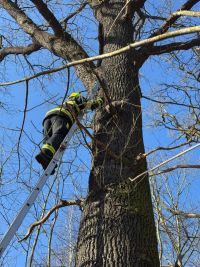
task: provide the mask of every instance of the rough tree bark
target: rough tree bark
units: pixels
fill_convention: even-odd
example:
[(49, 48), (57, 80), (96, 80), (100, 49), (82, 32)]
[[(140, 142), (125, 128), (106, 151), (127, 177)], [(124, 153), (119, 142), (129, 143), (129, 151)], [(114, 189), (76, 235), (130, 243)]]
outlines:
[[(113, 158), (97, 144), (94, 145), (94, 158), (93, 165), (89, 180), (89, 193), (83, 213), (78, 240), (77, 251), (76, 266), (122, 266), (155, 267), (159, 265), (154, 220), (148, 177), (144, 177), (135, 183), (130, 183), (128, 178), (133, 177), (147, 169), (146, 159), (138, 162), (134, 160), (139, 153), (144, 153), (144, 146), (142, 136), (142, 119), (140, 97), (140, 89), (138, 77), (138, 69), (134, 58), (135, 50), (131, 51), (103, 61), (103, 66), (106, 74), (105, 79), (109, 96), (112, 101), (119, 101), (124, 100), (124, 104), (117, 106), (110, 114), (104, 110), (97, 112), (94, 123), (94, 137), (104, 143), (111, 151), (120, 156), (119, 162)], [(123, 17), (124, 13), (114, 22), (124, 5), (124, 1), (106, 1), (100, 5), (93, 3), (93, 8), (97, 19), (101, 24), (103, 29), (104, 43), (103, 52), (110, 52), (125, 46), (133, 41), (133, 27), (131, 17), (133, 8), (129, 16)]]
[[(147, 169), (146, 159), (136, 160), (137, 156), (144, 151), (142, 128), (141, 95), (139, 81), (139, 69), (149, 56), (179, 50), (188, 49), (200, 43), (199, 37), (193, 40), (155, 46), (153, 44), (112, 57), (103, 60), (102, 64), (105, 72), (104, 82), (109, 98), (116, 103), (110, 110), (104, 108), (96, 113), (94, 121), (94, 138), (99, 141), (93, 144), (93, 164), (89, 179), (89, 191), (83, 212), (77, 246), (76, 263), (77, 267), (95, 266), (100, 267), (114, 266), (125, 267), (131, 266), (138, 267), (158, 267), (159, 265), (156, 236), (150, 189), (147, 175), (136, 182), (130, 182), (129, 177), (133, 178)], [(8, 47), (0, 50), (0, 61), (10, 54), (29, 54), (42, 48), (47, 49), (61, 58), (71, 61), (87, 58), (87, 54), (74, 38), (63, 29), (52, 12), (48, 8), (48, 1), (36, 0), (32, 1), (39, 12), (47, 22), (54, 33), (42, 30), (17, 4), (9, 0), (0, 0), (0, 7), (7, 11), (30, 38), (33, 43), (26, 47)], [(134, 28), (132, 19), (136, 11), (141, 13), (139, 9), (143, 7), (145, 0), (126, 1), (122, 0), (94, 0), (89, 2), (100, 25), (100, 31), (99, 41), (101, 42), (100, 53), (112, 52), (133, 42)], [(94, 63), (76, 65), (77, 75), (81, 80), (89, 92), (96, 81), (95, 71), (96, 67)], [(180, 16), (169, 17), (161, 27), (153, 33), (150, 37), (165, 33)], [(190, 10), (199, 0), (187, 0), (180, 10)], [(107, 149), (102, 148), (101, 143), (107, 145)], [(112, 155), (118, 155), (118, 159)]]

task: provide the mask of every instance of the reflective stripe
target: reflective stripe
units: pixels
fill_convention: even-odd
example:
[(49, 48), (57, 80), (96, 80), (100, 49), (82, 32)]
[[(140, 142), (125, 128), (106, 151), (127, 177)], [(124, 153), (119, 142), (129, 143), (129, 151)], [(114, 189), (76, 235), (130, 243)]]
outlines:
[(80, 97), (82, 95), (78, 92), (75, 92), (71, 93), (72, 94), (68, 97), (71, 98), (76, 97)]
[(51, 113), (55, 111), (59, 111), (60, 112), (65, 113), (65, 115), (67, 115), (70, 119), (73, 124), (74, 120), (72, 116), (69, 111), (68, 111), (64, 109), (62, 109), (58, 107), (59, 108), (55, 108), (48, 111), (45, 116), (47, 116)]
[(88, 109), (90, 109), (92, 105), (92, 102), (91, 101), (87, 101), (86, 104), (85, 108), (86, 107)]
[(68, 129), (70, 128), (70, 124), (68, 122), (66, 125), (67, 130)]
[(53, 146), (48, 144), (44, 144), (42, 147), (42, 149), (45, 149), (50, 150), (53, 155), (54, 155), (56, 151), (55, 150)]
[(66, 103), (73, 106), (73, 108), (74, 106), (76, 110), (79, 114), (80, 110), (78, 106), (75, 101), (68, 100)]
[(101, 104), (103, 104), (103, 99), (98, 99), (97, 102)]
[(75, 101), (69, 100), (65, 102), (68, 104), (73, 105), (75, 104)]

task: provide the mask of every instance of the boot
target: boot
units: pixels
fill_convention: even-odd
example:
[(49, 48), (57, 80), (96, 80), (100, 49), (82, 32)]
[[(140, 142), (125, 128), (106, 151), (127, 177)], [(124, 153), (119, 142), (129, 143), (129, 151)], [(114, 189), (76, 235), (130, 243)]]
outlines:
[[(38, 162), (39, 163), (41, 164), (44, 170), (46, 169), (50, 162), (52, 158), (48, 155), (46, 154), (48, 153), (44, 153), (47, 151), (41, 150), (40, 153), (35, 156), (35, 158)], [(55, 172), (55, 170), (57, 166), (57, 163), (54, 169), (53, 169), (51, 174), (52, 176)]]

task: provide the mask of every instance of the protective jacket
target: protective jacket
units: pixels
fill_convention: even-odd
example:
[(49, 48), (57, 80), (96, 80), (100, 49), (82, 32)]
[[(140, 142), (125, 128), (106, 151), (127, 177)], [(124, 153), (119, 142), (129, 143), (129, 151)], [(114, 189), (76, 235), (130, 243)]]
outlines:
[(74, 112), (76, 116), (77, 115), (82, 111), (85, 109), (90, 109), (92, 110), (101, 106), (102, 106), (103, 102), (103, 99), (99, 97), (97, 99), (93, 100), (89, 100), (79, 94), (78, 96), (74, 96), (72, 95), (76, 93), (72, 93), (66, 102), (64, 102), (62, 106), (59, 106), (50, 110), (47, 112), (43, 121), (43, 125), (44, 125), (44, 121), (48, 118), (53, 115), (57, 115), (65, 117), (69, 117), (68, 118), (71, 122), (72, 125), (75, 120), (73, 116), (73, 114)]
[(76, 116), (85, 109), (90, 109), (92, 110), (99, 107), (103, 106), (103, 99), (99, 97), (94, 100), (89, 100), (84, 97), (78, 92), (74, 92), (69, 96), (67, 101), (63, 103), (63, 105), (52, 109), (47, 112), (43, 121), (44, 133), (44, 137), (42, 149), (38, 155), (36, 155), (36, 159), (43, 167), (45, 170), (51, 160), (58, 149), (61, 143), (75, 121), (75, 116)]

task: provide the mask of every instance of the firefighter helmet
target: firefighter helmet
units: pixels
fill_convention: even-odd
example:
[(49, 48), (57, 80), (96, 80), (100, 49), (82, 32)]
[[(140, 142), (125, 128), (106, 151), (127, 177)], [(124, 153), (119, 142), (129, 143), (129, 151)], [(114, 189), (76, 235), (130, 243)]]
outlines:
[(82, 96), (80, 95), (82, 94), (78, 92), (74, 92), (72, 93), (71, 93), (69, 97), (68, 98), (68, 99), (72, 99), (78, 97)]

